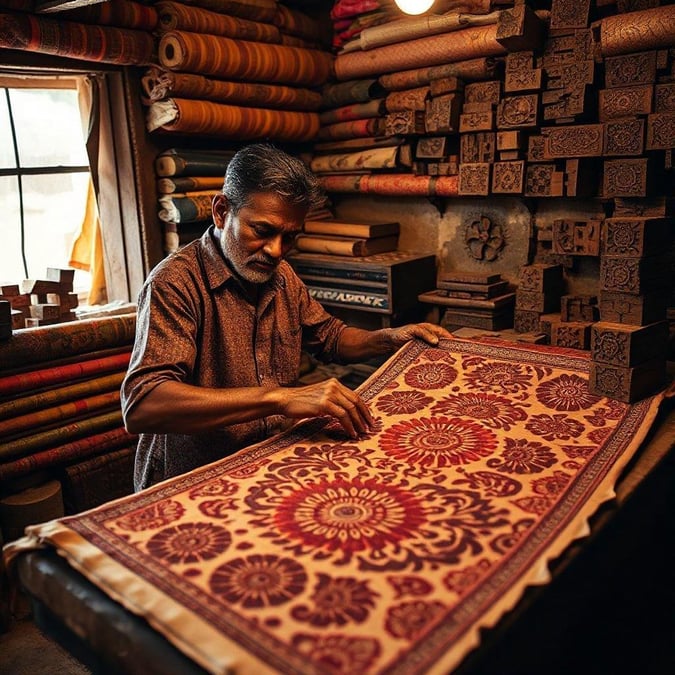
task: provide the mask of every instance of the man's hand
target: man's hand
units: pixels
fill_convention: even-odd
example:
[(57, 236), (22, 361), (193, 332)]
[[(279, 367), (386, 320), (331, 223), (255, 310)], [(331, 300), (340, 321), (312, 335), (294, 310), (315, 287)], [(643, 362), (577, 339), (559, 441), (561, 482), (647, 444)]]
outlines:
[(349, 436), (355, 438), (367, 432), (371, 427), (374, 421), (366, 404), (356, 393), (342, 384), (335, 377), (331, 379), (307, 386), (294, 388), (281, 388), (274, 391), (283, 397), (279, 404), (279, 412), (289, 418), (300, 418), (320, 416), (330, 416), (336, 418)]
[(452, 334), (442, 327), (438, 325), (429, 323), (419, 323), (417, 324), (410, 324), (397, 328), (390, 329), (391, 331), (390, 337), (393, 349), (398, 349), (411, 339), (418, 338), (426, 342), (431, 345), (437, 345), (440, 338), (451, 338)]

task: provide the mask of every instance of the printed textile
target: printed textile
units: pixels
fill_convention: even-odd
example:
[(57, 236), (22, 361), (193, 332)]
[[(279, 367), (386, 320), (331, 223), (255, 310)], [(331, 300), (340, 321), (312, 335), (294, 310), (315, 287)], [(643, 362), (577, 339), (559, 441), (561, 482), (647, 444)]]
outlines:
[(589, 356), (568, 350), (451, 340), (434, 347), (412, 341), (396, 353), (359, 389), (377, 421), (372, 433), (357, 441), (346, 439), (335, 422), (322, 418), (302, 421), (282, 434), (215, 463), (85, 513), (29, 528), (29, 536), (5, 548), (8, 564), (17, 551), (43, 543), (56, 547), (78, 570), (131, 610), (143, 614), (157, 630), (211, 672), (232, 672), (448, 673), (479, 641), (479, 628), (492, 625), (517, 602), (527, 585), (548, 582), (547, 562), (561, 553), (572, 540), (588, 533), (587, 521), (601, 502), (611, 499), (617, 477), (643, 439), (657, 411), (661, 395), (630, 405), (592, 395), (588, 388)]

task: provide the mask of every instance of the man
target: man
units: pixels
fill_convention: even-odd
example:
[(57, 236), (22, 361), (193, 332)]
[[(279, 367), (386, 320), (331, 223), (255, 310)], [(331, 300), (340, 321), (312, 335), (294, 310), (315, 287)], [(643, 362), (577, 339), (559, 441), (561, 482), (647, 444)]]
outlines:
[(320, 194), (319, 182), (301, 161), (267, 144), (255, 144), (238, 151), (228, 165), (222, 194), (214, 198), (212, 208), (213, 223), (203, 236), (162, 261), (150, 274), (139, 296), (136, 338), (128, 373), (122, 385), (122, 405), (127, 431), (141, 434), (137, 451), (134, 481), (137, 490), (228, 455), (278, 431), (284, 420), (326, 415), (336, 418), (350, 437), (366, 432), (373, 421), (366, 403), (354, 392), (335, 379), (303, 387), (290, 387), (298, 377), (302, 347), (323, 361), (353, 362), (392, 352), (416, 336), (433, 344), (450, 335), (439, 326), (424, 323), (372, 331), (349, 327), (323, 310), (283, 258), (301, 231), (309, 207)]

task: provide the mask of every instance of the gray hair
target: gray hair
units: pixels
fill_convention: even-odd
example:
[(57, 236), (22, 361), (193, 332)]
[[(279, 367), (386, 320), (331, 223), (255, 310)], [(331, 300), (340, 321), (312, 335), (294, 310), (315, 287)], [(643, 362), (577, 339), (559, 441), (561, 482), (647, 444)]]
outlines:
[(323, 195), (318, 179), (301, 160), (288, 154), (268, 143), (261, 143), (248, 145), (236, 152), (228, 164), (222, 193), (227, 197), (234, 215), (246, 204), (252, 193), (273, 192), (290, 204), (299, 205), (308, 209), (315, 204), (320, 202)]

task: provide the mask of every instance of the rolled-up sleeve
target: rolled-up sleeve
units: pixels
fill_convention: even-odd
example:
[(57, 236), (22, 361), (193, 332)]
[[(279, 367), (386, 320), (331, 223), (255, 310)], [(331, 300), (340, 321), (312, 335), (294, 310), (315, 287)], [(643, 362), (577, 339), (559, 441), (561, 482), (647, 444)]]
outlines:
[(126, 416), (143, 397), (163, 381), (170, 380), (190, 383), (196, 356), (197, 317), (190, 296), (173, 285), (151, 277), (146, 283), (139, 295), (138, 304), (136, 336), (128, 371), (121, 388), (122, 413)]

